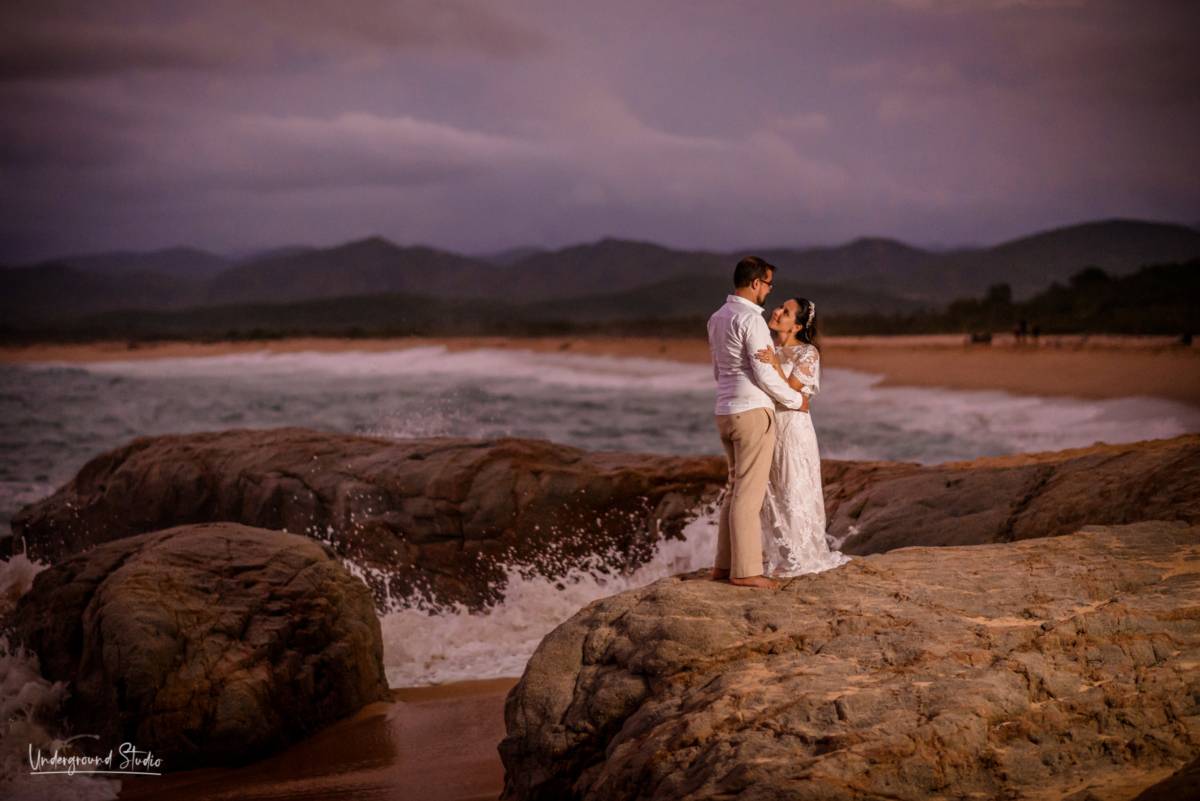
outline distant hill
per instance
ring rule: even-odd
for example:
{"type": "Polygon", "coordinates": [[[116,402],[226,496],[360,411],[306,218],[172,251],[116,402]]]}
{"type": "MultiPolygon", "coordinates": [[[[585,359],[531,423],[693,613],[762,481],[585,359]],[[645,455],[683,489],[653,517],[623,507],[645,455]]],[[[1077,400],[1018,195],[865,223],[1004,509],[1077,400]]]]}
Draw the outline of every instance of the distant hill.
{"type": "Polygon", "coordinates": [[[1012,287],[1014,298],[1024,300],[1045,289],[1053,282],[1065,283],[1084,267],[1098,267],[1111,276],[1128,275],[1147,265],[1183,262],[1200,256],[1200,232],[1186,226],[1123,220],[1113,220],[1066,227],[1010,241],[989,249],[953,252],[947,256],[987,280],[975,286],[975,294],[981,293],[987,285],[1004,282],[1012,287]]]}
{"type": "Polygon", "coordinates": [[[658,283],[666,279],[691,275],[731,275],[735,261],[728,255],[699,251],[679,251],[653,244],[606,238],[596,243],[572,246],[560,250],[538,253],[516,262],[501,273],[502,297],[535,301],[616,292],[658,283]]]}
{"type": "MultiPolygon", "coordinates": [[[[558,326],[563,331],[625,323],[690,320],[690,333],[703,335],[703,321],[722,304],[729,291],[726,279],[713,276],[676,278],[637,290],[526,304],[497,301],[482,303],[475,299],[443,299],[403,291],[284,303],[229,304],[170,310],[120,310],[82,316],[61,327],[61,333],[126,337],[201,336],[298,333],[314,334],[355,331],[385,331],[390,333],[469,334],[521,331],[523,326],[558,326]]],[[[778,283],[768,301],[769,308],[801,293],[815,302],[823,315],[862,314],[876,310],[895,315],[915,311],[919,304],[872,292],[833,285],[778,283]]]]}
{"type": "Polygon", "coordinates": [[[1200,255],[1200,231],[1180,225],[1123,220],[1111,220],[1061,228],[1010,241],[991,248],[974,248],[937,252],[919,249],[886,239],[860,239],[840,247],[799,250],[777,249],[757,252],[796,279],[871,287],[904,298],[946,303],[953,299],[981,294],[992,284],[1009,283],[1017,299],[1029,298],[1055,281],[1064,282],[1081,269],[1094,265],[1113,275],[1129,274],[1148,264],[1184,261],[1200,255]]]}
{"type": "Polygon", "coordinates": [[[49,264],[40,266],[0,270],[0,318],[6,325],[29,326],[51,321],[66,320],[104,309],[169,308],[183,304],[199,296],[200,284],[154,271],[143,271],[114,273],[82,270],[61,264],[49,264]]]}
{"type": "Polygon", "coordinates": [[[1008,284],[996,284],[982,297],[954,300],[944,312],[886,316],[876,313],[836,317],[826,329],[827,333],[852,334],[993,333],[1015,331],[1023,320],[1027,333],[1056,334],[1080,333],[1175,336],[1185,339],[1200,332],[1200,258],[1185,262],[1149,265],[1132,274],[1114,276],[1097,267],[1088,267],[1072,276],[1065,285],[1056,281],[1049,288],[1026,300],[1014,301],[1008,284]]]}
{"type": "Polygon", "coordinates": [[[479,254],[474,257],[479,260],[492,265],[502,267],[510,266],[526,258],[546,251],[542,248],[529,246],[524,246],[506,249],[495,253],[479,254]]]}
{"type": "Polygon", "coordinates": [[[446,298],[467,295],[489,296],[498,282],[496,268],[478,260],[426,247],[400,247],[384,239],[376,237],[332,248],[250,261],[227,270],[206,283],[204,298],[209,303],[285,302],[382,292],[412,292],[446,298]]]}
{"type": "Polygon", "coordinates": [[[922,274],[942,262],[941,254],[912,247],[896,241],[882,238],[861,238],[845,245],[827,248],[811,248],[803,250],[779,249],[740,252],[733,255],[739,258],[746,255],[759,255],[778,267],[787,280],[860,285],[889,290],[894,294],[911,299],[940,300],[940,292],[932,292],[922,274]]]}
{"type": "Polygon", "coordinates": [[[156,272],[178,278],[197,281],[208,279],[229,268],[235,261],[193,248],[180,247],[150,252],[133,252],[123,251],[86,255],[71,256],[55,260],[55,263],[88,272],[103,272],[113,274],[156,272]]]}
{"type": "Polygon", "coordinates": [[[133,338],[280,335],[286,333],[318,334],[384,330],[394,334],[424,333],[450,329],[462,312],[464,303],[405,293],[377,293],[372,295],[331,298],[293,303],[259,303],[193,307],[169,311],[153,310],[122,310],[86,315],[61,326],[56,334],[133,338]]]}
{"type": "MultiPolygon", "coordinates": [[[[564,320],[593,323],[621,320],[674,319],[692,317],[707,317],[720,306],[732,291],[729,278],[711,275],[707,276],[682,276],[649,286],[617,293],[592,295],[566,300],[548,301],[517,307],[523,319],[538,321],[564,320]]],[[[766,308],[772,308],[792,297],[806,297],[816,303],[821,314],[862,314],[873,312],[888,314],[906,314],[924,307],[920,302],[908,301],[883,293],[832,284],[807,284],[781,279],[776,281],[766,303],[766,308]]]]}
{"type": "Polygon", "coordinates": [[[230,266],[249,262],[303,254],[319,249],[310,246],[290,245],[273,248],[247,250],[230,254],[228,258],[230,266]]]}
{"type": "MultiPolygon", "coordinates": [[[[519,306],[539,319],[566,300],[587,298],[588,314],[640,320],[657,291],[647,288],[677,280],[664,303],[699,308],[687,298],[709,297],[709,279],[728,288],[733,265],[745,252],[680,251],[650,243],[611,239],[549,251],[523,248],[486,257],[468,257],[428,247],[403,247],[377,237],[324,249],[285,248],[239,263],[187,248],[143,254],[99,254],[28,267],[0,270],[0,315],[11,324],[74,320],[82,314],[120,309],[160,310],[238,304],[288,304],[320,299],[395,293],[452,301],[471,300],[519,306]],[[197,278],[224,262],[221,272],[197,278]]],[[[936,252],[881,238],[863,238],[838,247],[797,249],[776,248],[753,251],[779,266],[778,281],[797,286],[791,294],[825,295],[845,308],[900,314],[914,307],[941,308],[954,299],[982,295],[991,284],[1008,283],[1016,300],[1023,300],[1091,265],[1113,276],[1127,275],[1147,264],[1185,261],[1200,256],[1200,231],[1178,225],[1116,220],[1061,228],[990,247],[936,252]]]]}

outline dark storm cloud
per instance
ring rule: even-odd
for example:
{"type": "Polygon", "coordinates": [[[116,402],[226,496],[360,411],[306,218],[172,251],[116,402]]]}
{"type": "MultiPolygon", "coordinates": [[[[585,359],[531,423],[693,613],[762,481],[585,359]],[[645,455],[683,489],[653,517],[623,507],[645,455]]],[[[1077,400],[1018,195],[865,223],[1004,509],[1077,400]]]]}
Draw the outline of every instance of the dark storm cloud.
{"type": "Polygon", "coordinates": [[[0,130],[0,169],[31,169],[54,166],[79,169],[106,167],[118,163],[124,156],[132,156],[135,150],[128,131],[144,122],[142,116],[126,113],[106,105],[88,104],[70,96],[0,87],[0,104],[6,115],[0,130]]]}
{"type": "Polygon", "coordinates": [[[1199,69],[1191,35],[1200,20],[1200,3],[1026,0],[749,0],[743,3],[611,0],[587,5],[534,0],[434,2],[280,0],[158,3],[119,0],[111,3],[7,4],[0,12],[0,203],[13,211],[0,219],[0,262],[26,260],[69,251],[192,244],[220,250],[295,242],[323,244],[374,234],[469,251],[523,244],[558,245],[616,234],[699,248],[834,242],[866,233],[920,242],[987,242],[1082,220],[1116,216],[1200,220],[1200,156],[1192,138],[1200,120],[1199,69]]]}
{"type": "Polygon", "coordinates": [[[209,69],[236,65],[283,61],[364,48],[387,50],[396,48],[445,47],[472,49],[497,57],[515,57],[547,46],[547,40],[533,31],[512,25],[482,7],[430,0],[391,2],[384,0],[347,0],[335,3],[312,0],[220,0],[165,4],[148,0],[120,0],[103,3],[11,0],[0,8],[0,80],[71,77],[114,74],[137,70],[209,69]]]}

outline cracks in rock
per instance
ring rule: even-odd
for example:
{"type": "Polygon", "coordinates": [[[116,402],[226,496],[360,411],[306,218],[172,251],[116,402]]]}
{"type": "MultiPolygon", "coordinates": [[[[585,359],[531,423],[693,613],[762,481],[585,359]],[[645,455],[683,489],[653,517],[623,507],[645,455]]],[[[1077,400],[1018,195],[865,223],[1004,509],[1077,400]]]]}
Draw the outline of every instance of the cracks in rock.
{"type": "Polygon", "coordinates": [[[993,542],[1001,543],[1014,541],[1017,519],[1029,506],[1054,476],[1057,472],[1056,465],[1037,465],[1033,476],[1023,496],[1016,501],[1010,508],[1009,513],[1003,525],[993,538],[993,542]]]}

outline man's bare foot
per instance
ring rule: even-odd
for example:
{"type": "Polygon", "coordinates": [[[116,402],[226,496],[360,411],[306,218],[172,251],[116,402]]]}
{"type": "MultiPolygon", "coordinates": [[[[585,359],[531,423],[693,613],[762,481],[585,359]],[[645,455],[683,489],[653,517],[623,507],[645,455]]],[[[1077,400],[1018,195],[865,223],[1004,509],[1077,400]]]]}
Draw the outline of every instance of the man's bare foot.
{"type": "Polygon", "coordinates": [[[730,569],[723,569],[714,567],[712,571],[712,580],[726,580],[730,578],[730,569]]]}
{"type": "Polygon", "coordinates": [[[780,586],[778,582],[766,578],[760,575],[751,577],[741,578],[730,578],[732,584],[740,586],[745,586],[768,589],[776,589],[780,586]]]}

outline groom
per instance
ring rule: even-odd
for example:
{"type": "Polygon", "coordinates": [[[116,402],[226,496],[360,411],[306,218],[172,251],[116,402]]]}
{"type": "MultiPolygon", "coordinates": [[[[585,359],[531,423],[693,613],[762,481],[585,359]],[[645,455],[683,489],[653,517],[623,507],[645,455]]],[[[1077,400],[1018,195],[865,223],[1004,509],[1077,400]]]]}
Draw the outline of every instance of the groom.
{"type": "Polygon", "coordinates": [[[774,267],[759,257],[742,258],[734,272],[735,291],[708,321],[708,334],[715,378],[718,382],[716,412],[717,427],[729,464],[729,484],[720,512],[717,552],[712,575],[713,580],[729,579],[735,585],[774,589],[779,585],[763,576],[760,515],[774,451],[776,402],[790,409],[800,409],[805,398],[790,387],[772,366],[757,360],[754,355],[761,349],[774,347],[761,305],[771,289],[774,267]]]}

